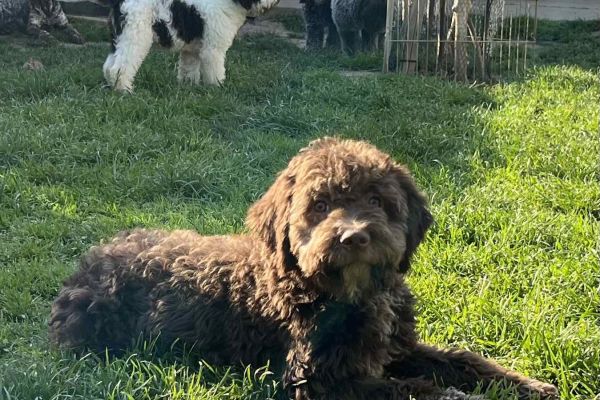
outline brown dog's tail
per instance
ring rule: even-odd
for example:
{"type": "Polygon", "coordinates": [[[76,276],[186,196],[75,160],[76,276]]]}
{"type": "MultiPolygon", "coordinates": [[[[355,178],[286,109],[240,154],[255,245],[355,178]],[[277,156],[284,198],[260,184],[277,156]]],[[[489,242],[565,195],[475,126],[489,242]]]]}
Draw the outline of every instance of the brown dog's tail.
{"type": "Polygon", "coordinates": [[[80,352],[88,350],[102,354],[107,348],[111,353],[119,353],[128,347],[144,333],[140,331],[140,324],[150,305],[147,294],[150,289],[148,282],[140,278],[131,267],[138,255],[158,242],[163,236],[162,232],[154,231],[137,230],[130,233],[122,233],[109,244],[92,248],[81,260],[79,270],[64,282],[64,286],[52,306],[49,324],[49,333],[51,341],[59,347],[80,352]]]}

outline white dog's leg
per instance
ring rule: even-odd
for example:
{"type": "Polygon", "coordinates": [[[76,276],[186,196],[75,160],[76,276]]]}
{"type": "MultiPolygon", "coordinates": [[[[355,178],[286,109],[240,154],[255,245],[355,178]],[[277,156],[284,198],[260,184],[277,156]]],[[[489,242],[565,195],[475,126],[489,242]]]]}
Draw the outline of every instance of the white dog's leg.
{"type": "Polygon", "coordinates": [[[200,53],[200,73],[202,76],[203,82],[208,85],[219,85],[224,81],[226,76],[225,65],[225,60],[226,48],[225,50],[217,48],[210,48],[204,47],[200,53]]]}
{"type": "Polygon", "coordinates": [[[205,36],[202,41],[202,47],[200,50],[200,72],[203,82],[208,85],[220,85],[225,79],[226,74],[225,65],[225,59],[227,50],[231,47],[236,34],[245,21],[247,11],[233,1],[225,1],[219,4],[220,10],[214,10],[211,14],[211,18],[207,18],[207,27],[205,36]]]}
{"type": "Polygon", "coordinates": [[[115,45],[115,52],[109,55],[106,60],[103,67],[105,79],[115,90],[124,91],[131,91],[133,88],[133,81],[136,74],[144,59],[147,55],[151,47],[153,39],[152,25],[154,17],[152,9],[148,3],[144,2],[130,2],[126,1],[121,5],[121,10],[125,16],[125,21],[121,34],[117,37],[115,45]]]}
{"type": "Polygon", "coordinates": [[[103,72],[105,79],[110,86],[114,86],[114,82],[111,82],[110,77],[110,70],[115,60],[115,53],[110,53],[106,59],[103,65],[103,72]]]}
{"type": "Polygon", "coordinates": [[[198,84],[201,83],[202,77],[200,67],[200,48],[201,44],[200,41],[194,41],[184,46],[180,53],[178,69],[178,79],[181,81],[188,81],[194,84],[198,84]]]}

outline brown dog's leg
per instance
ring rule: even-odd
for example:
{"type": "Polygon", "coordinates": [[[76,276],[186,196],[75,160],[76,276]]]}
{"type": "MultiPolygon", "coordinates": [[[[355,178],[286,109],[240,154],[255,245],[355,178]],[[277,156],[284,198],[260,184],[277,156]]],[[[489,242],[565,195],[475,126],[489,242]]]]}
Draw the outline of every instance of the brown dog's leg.
{"type": "Polygon", "coordinates": [[[494,381],[503,382],[516,387],[519,392],[519,398],[526,399],[538,397],[544,399],[557,398],[558,394],[555,386],[529,378],[515,371],[508,370],[492,361],[469,351],[456,349],[440,349],[423,344],[419,344],[410,355],[401,360],[393,362],[385,368],[387,372],[391,377],[402,379],[414,377],[423,377],[427,379],[432,379],[444,386],[453,386],[463,390],[472,391],[480,384],[485,388],[494,381]]]}
{"type": "MultiPolygon", "coordinates": [[[[444,393],[431,382],[420,378],[409,378],[401,380],[376,378],[364,378],[360,379],[346,379],[327,384],[314,380],[309,380],[306,384],[295,388],[291,397],[294,400],[405,400],[409,399],[426,400],[436,400],[445,399],[444,393]]],[[[470,397],[457,397],[452,400],[468,400],[470,397]]]]}

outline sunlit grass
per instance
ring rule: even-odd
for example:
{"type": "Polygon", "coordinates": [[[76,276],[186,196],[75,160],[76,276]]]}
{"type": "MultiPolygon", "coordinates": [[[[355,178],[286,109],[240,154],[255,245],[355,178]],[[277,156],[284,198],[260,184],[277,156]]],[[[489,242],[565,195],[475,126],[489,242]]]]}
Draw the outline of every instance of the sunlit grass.
{"type": "MultiPolygon", "coordinates": [[[[558,26],[551,25],[544,31],[554,47],[539,62],[564,61],[571,66],[540,65],[521,80],[489,87],[471,88],[430,78],[395,76],[342,77],[339,69],[378,68],[380,60],[371,54],[354,60],[332,53],[311,55],[282,40],[269,37],[253,37],[236,42],[228,57],[228,80],[222,88],[186,87],[176,82],[175,54],[154,50],[138,74],[134,96],[122,95],[102,89],[101,65],[109,47],[104,42],[82,47],[35,47],[23,38],[0,37],[0,399],[169,399],[266,398],[275,393],[274,377],[256,368],[217,369],[134,354],[119,359],[103,360],[88,356],[81,360],[49,348],[46,327],[50,303],[79,257],[90,246],[120,230],[137,226],[194,229],[209,235],[243,231],[244,210],[260,195],[287,161],[312,138],[329,135],[368,139],[409,166],[430,198],[436,222],[418,255],[409,281],[419,300],[419,331],[426,342],[465,347],[497,359],[504,365],[558,385],[563,399],[590,399],[600,392],[599,266],[597,248],[600,189],[598,183],[598,102],[600,87],[597,71],[589,69],[590,56],[600,59],[596,35],[587,46],[593,53],[573,54],[572,44],[590,36],[584,23],[567,42],[552,38],[558,26]],[[31,56],[45,64],[45,71],[33,72],[20,69],[31,56]]],[[[104,31],[92,26],[79,26],[88,37],[105,40],[104,31]]]]}

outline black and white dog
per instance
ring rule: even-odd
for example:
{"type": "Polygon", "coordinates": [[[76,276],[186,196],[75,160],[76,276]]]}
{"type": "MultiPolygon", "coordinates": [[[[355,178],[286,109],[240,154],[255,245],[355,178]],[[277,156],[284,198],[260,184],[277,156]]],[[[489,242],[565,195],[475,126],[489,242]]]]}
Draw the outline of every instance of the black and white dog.
{"type": "Polygon", "coordinates": [[[225,57],[240,27],[244,24],[246,17],[258,15],[276,5],[280,0],[106,0],[112,8],[111,16],[112,46],[111,51],[103,66],[104,77],[110,86],[119,91],[131,91],[133,87],[133,80],[140,66],[147,55],[155,38],[161,45],[180,51],[178,75],[179,80],[216,86],[225,80],[225,57]]]}

